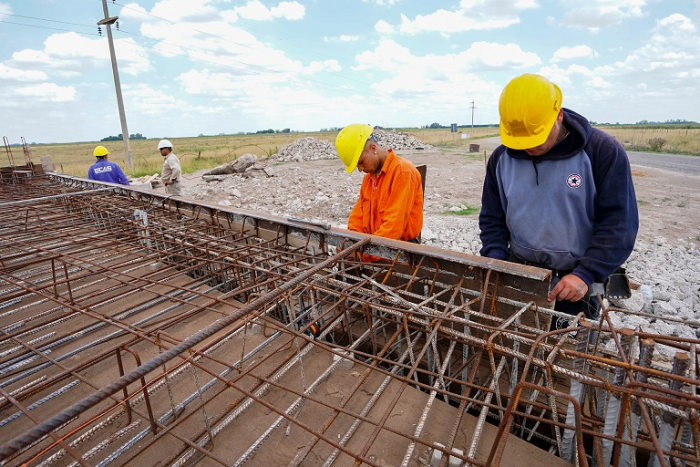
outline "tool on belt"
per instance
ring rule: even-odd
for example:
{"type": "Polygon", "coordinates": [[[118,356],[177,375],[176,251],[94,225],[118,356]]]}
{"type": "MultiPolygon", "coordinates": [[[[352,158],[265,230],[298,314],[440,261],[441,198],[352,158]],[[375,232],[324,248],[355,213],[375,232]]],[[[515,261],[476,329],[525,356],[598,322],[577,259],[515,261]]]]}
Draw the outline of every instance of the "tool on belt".
{"type": "Polygon", "coordinates": [[[627,299],[631,297],[632,293],[629,279],[625,268],[620,267],[608,277],[605,286],[605,296],[610,299],[627,299]]]}

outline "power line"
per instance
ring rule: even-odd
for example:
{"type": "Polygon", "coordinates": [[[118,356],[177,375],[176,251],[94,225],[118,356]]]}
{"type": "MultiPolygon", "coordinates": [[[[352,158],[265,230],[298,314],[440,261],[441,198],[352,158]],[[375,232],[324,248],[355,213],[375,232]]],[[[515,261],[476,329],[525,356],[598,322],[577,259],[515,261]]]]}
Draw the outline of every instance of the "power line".
{"type": "Polygon", "coordinates": [[[50,19],[36,17],[16,14],[13,13],[7,16],[12,16],[20,18],[31,19],[42,21],[58,23],[83,27],[94,29],[94,25],[90,24],[84,24],[68,22],[50,19]]]}
{"type": "Polygon", "coordinates": [[[94,36],[101,37],[96,33],[89,33],[81,32],[73,30],[57,28],[45,26],[36,25],[21,23],[12,22],[10,21],[0,20],[0,23],[4,23],[8,24],[17,25],[34,28],[51,30],[65,32],[73,32],[77,34],[94,36]]]}

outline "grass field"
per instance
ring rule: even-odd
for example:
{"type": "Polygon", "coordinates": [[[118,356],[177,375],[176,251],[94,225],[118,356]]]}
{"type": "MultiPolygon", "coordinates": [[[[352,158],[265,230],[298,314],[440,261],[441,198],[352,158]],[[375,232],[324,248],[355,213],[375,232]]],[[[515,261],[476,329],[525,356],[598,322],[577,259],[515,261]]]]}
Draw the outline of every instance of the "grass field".
{"type": "Polygon", "coordinates": [[[669,125],[665,126],[601,126],[600,128],[613,136],[624,145],[628,150],[641,151],[657,150],[658,152],[680,154],[700,155],[700,125],[682,125],[674,126],[669,125]]]}
{"type": "MultiPolygon", "coordinates": [[[[312,132],[308,133],[289,133],[212,136],[181,138],[171,138],[175,152],[180,159],[184,173],[190,173],[201,169],[214,167],[234,159],[246,153],[252,153],[261,158],[275,154],[285,145],[299,138],[308,136],[334,142],[337,132],[312,132]]],[[[611,126],[607,125],[599,127],[623,143],[628,150],[650,151],[653,144],[661,145],[660,152],[700,155],[700,125],[678,128],[664,128],[629,125],[611,126]]],[[[96,145],[104,145],[110,152],[110,159],[126,170],[126,160],[123,143],[119,141],[105,142],[90,142],[38,145],[31,147],[33,162],[40,163],[40,156],[49,155],[58,172],[86,177],[88,168],[94,163],[93,150],[96,145]]],[[[452,134],[449,128],[437,129],[395,129],[414,136],[424,142],[444,149],[467,152],[469,143],[478,143],[478,139],[498,135],[498,127],[461,128],[460,132],[469,134],[469,139],[462,139],[460,133],[452,134]]],[[[124,171],[135,178],[160,172],[162,168],[162,158],[157,148],[158,139],[130,140],[132,155],[135,167],[133,171],[124,171]]],[[[16,164],[24,160],[21,147],[12,146],[11,150],[16,164]]],[[[0,165],[9,164],[6,156],[0,165]]]]}

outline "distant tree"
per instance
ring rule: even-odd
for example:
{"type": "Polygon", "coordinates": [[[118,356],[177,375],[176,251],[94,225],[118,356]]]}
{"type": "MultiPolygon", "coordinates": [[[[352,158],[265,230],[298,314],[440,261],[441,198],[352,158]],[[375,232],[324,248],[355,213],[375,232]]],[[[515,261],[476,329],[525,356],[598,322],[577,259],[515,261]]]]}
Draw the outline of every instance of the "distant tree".
{"type": "MultiPolygon", "coordinates": [[[[123,139],[122,133],[118,134],[120,135],[114,136],[109,136],[102,139],[99,141],[119,141],[123,139]]],[[[142,133],[135,133],[137,134],[132,134],[128,137],[133,140],[146,139],[148,139],[141,134],[142,133]]]]}
{"type": "Polygon", "coordinates": [[[280,133],[289,133],[291,132],[290,128],[285,128],[281,130],[280,133]]]}
{"type": "Polygon", "coordinates": [[[438,128],[442,128],[442,125],[436,122],[429,124],[428,128],[434,129],[438,128]]]}
{"type": "Polygon", "coordinates": [[[115,136],[109,136],[102,139],[99,141],[118,141],[123,139],[123,137],[121,133],[119,135],[115,136]]]}

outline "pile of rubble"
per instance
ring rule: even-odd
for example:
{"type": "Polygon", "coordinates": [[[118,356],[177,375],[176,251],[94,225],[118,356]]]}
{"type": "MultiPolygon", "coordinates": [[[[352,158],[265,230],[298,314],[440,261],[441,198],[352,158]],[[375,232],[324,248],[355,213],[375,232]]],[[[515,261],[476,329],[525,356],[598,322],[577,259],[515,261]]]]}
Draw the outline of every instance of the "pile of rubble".
{"type": "Polygon", "coordinates": [[[391,148],[395,150],[423,150],[432,149],[432,146],[424,143],[418,139],[408,134],[378,128],[374,128],[373,133],[378,139],[378,142],[383,146],[387,148],[391,148]]]}
{"type": "Polygon", "coordinates": [[[328,141],[318,139],[311,137],[303,137],[282,147],[273,157],[276,161],[289,162],[311,161],[325,159],[332,159],[338,157],[337,152],[333,144],[328,141]]]}
{"type": "MultiPolygon", "coordinates": [[[[303,137],[281,148],[278,153],[271,157],[276,161],[287,162],[295,162],[310,161],[326,159],[333,159],[339,156],[332,142],[309,137],[303,137]]],[[[418,139],[408,134],[379,128],[375,128],[373,132],[382,146],[396,150],[418,150],[431,149],[432,146],[424,143],[418,139]]]]}

